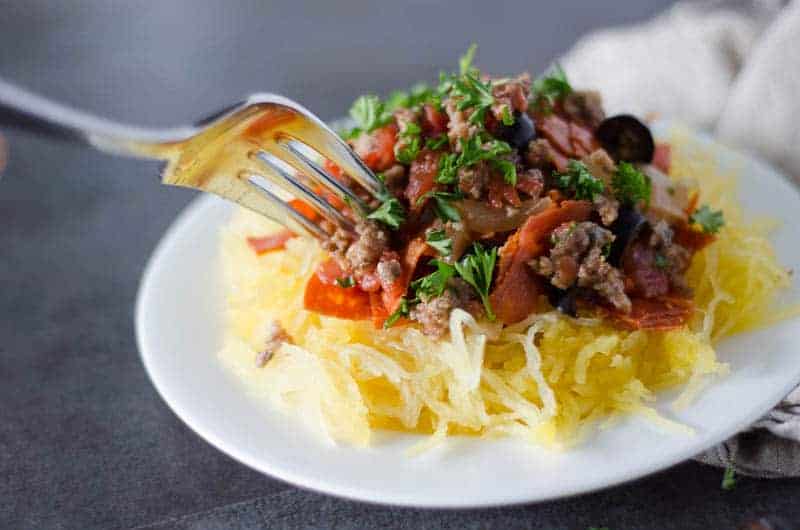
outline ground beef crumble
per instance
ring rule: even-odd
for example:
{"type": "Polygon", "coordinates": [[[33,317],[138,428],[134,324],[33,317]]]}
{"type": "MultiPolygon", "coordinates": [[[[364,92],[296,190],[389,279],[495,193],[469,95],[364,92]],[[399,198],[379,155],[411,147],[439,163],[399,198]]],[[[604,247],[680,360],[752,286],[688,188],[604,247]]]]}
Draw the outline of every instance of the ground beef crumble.
{"type": "Polygon", "coordinates": [[[617,219],[620,205],[618,200],[615,199],[604,194],[599,194],[594,197],[593,204],[601,219],[604,226],[609,226],[617,219]]]}
{"type": "Polygon", "coordinates": [[[342,268],[347,269],[349,266],[345,253],[353,241],[353,235],[348,231],[337,227],[329,238],[321,243],[321,247],[333,257],[342,268]]]}
{"type": "Polygon", "coordinates": [[[402,273],[402,266],[399,260],[395,257],[391,257],[390,259],[383,259],[377,264],[376,271],[382,285],[391,285],[402,273]]]}
{"type": "Polygon", "coordinates": [[[470,285],[460,278],[451,278],[446,289],[441,296],[421,301],[410,310],[410,318],[420,323],[423,328],[423,333],[437,340],[447,334],[449,330],[449,320],[451,311],[456,308],[462,308],[474,313],[478,311],[474,292],[470,285]]]}
{"type": "Polygon", "coordinates": [[[455,152],[461,152],[460,140],[466,140],[475,135],[479,131],[479,127],[468,122],[469,115],[465,111],[457,109],[457,102],[453,99],[448,99],[444,105],[445,111],[449,119],[448,126],[448,139],[455,152]]]}
{"type": "Polygon", "coordinates": [[[537,273],[550,279],[551,284],[560,289],[567,289],[575,285],[594,290],[618,309],[626,312],[630,311],[631,303],[624,291],[624,280],[621,272],[605,261],[605,250],[613,241],[615,236],[608,230],[592,222],[565,223],[552,232],[553,245],[548,256],[543,256],[530,261],[529,266],[537,273]]]}
{"type": "Polygon", "coordinates": [[[612,181],[617,169],[616,164],[604,149],[597,149],[582,159],[582,161],[587,167],[592,175],[602,180],[605,187],[604,193],[595,197],[593,201],[596,210],[601,218],[603,225],[609,226],[617,219],[620,205],[618,201],[611,195],[612,191],[612,181]]]}
{"type": "Polygon", "coordinates": [[[543,138],[530,141],[525,153],[525,160],[531,168],[547,169],[555,165],[555,161],[557,154],[556,150],[548,140],[543,138]]]}
{"type": "MultiPolygon", "coordinates": [[[[649,204],[627,204],[627,196],[614,186],[619,166],[600,145],[615,145],[597,128],[606,119],[598,91],[574,91],[554,97],[547,108],[530,107],[531,81],[529,76],[490,78],[469,67],[492,93],[473,94],[469,89],[473,79],[453,80],[449,88],[408,99],[407,108],[392,108],[392,118],[348,141],[373,172],[380,172],[384,184],[403,210],[404,221],[397,228],[398,204],[367,221],[348,215],[356,227],[349,233],[320,220],[330,237],[322,246],[339,263],[342,274],[350,277],[363,292],[380,294],[387,307],[395,308],[400,288],[404,288],[411,319],[419,323],[425,334],[438,338],[448,333],[450,312],[457,306],[479,315],[483,310],[474,289],[456,275],[440,297],[422,300],[412,280],[431,272],[430,258],[453,265],[478,241],[487,248],[503,247],[527,218],[540,212],[537,205],[563,206],[563,201],[586,196],[562,188],[559,175],[570,171],[570,160],[579,160],[604,185],[599,194],[592,190],[592,212],[582,204],[580,215],[561,218],[593,220],[563,224],[550,233],[551,248],[525,265],[554,287],[548,294],[615,308],[619,312],[631,312],[631,300],[689,291],[684,278],[692,253],[674,242],[671,225],[657,222],[661,217],[674,225],[686,224],[687,203],[672,196],[674,185],[665,174],[651,175],[646,165],[641,168],[650,177],[652,188],[649,204]],[[487,156],[463,152],[467,140],[482,144],[487,156]],[[493,141],[504,141],[511,152],[492,153],[493,141]],[[515,167],[516,183],[505,182],[503,171],[515,167]],[[439,180],[445,156],[448,172],[439,180]],[[629,208],[640,218],[627,219],[629,208]],[[436,231],[428,245],[418,245],[436,231]],[[506,126],[510,115],[516,122],[506,126]]],[[[376,197],[344,175],[344,179],[371,211],[390,197],[376,197]]],[[[495,292],[505,293],[498,285],[503,279],[498,272],[493,277],[495,292]]],[[[497,312],[501,321],[517,319],[517,314],[497,312]]],[[[648,132],[632,129],[645,143],[648,132]]],[[[539,308],[520,302],[526,313],[539,308]]]]}
{"type": "Polygon", "coordinates": [[[614,161],[604,149],[597,149],[582,159],[592,175],[601,179],[607,188],[611,187],[613,177],[617,170],[617,166],[614,161]]]}
{"type": "Polygon", "coordinates": [[[401,164],[395,164],[382,173],[385,185],[392,193],[394,195],[399,197],[403,195],[408,181],[406,167],[401,164]]]}
{"type": "Polygon", "coordinates": [[[691,295],[691,290],[688,285],[684,275],[690,264],[691,260],[691,253],[685,248],[678,244],[673,242],[674,230],[663,220],[653,225],[649,243],[664,259],[663,267],[668,276],[671,288],[680,294],[691,295]]]}
{"type": "Polygon", "coordinates": [[[518,169],[517,189],[527,194],[532,198],[536,198],[540,197],[544,189],[545,181],[542,171],[538,169],[528,169],[520,172],[518,169]]]}
{"type": "Polygon", "coordinates": [[[357,223],[355,229],[359,237],[349,247],[345,252],[345,257],[356,279],[370,272],[374,269],[383,253],[388,247],[389,241],[389,237],[387,233],[377,222],[369,220],[362,220],[357,223]]]}
{"type": "Polygon", "coordinates": [[[494,83],[492,87],[492,94],[494,98],[494,103],[491,108],[492,114],[497,120],[502,121],[504,115],[512,115],[516,112],[525,112],[527,109],[531,82],[529,74],[524,74],[515,78],[501,80],[494,83]]]}

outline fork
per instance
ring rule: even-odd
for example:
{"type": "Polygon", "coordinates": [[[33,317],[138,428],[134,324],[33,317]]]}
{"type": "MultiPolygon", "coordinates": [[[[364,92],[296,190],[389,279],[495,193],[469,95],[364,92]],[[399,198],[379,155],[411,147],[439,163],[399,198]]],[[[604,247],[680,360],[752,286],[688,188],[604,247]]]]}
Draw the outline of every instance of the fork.
{"type": "Polygon", "coordinates": [[[162,173],[162,183],[210,192],[255,211],[285,226],[296,233],[325,241],[337,227],[352,232],[354,223],[319,192],[320,187],[342,200],[362,217],[369,212],[367,201],[324,169],[323,161],[327,159],[339,167],[374,198],[379,198],[383,192],[383,184],[336,133],[316,116],[299,104],[280,95],[259,92],[192,125],[169,129],[147,129],[114,122],[76,110],[34,94],[0,80],[0,125],[18,128],[29,132],[84,144],[110,154],[165,161],[162,173]],[[316,222],[289,205],[292,199],[302,200],[329,223],[316,222]]]}

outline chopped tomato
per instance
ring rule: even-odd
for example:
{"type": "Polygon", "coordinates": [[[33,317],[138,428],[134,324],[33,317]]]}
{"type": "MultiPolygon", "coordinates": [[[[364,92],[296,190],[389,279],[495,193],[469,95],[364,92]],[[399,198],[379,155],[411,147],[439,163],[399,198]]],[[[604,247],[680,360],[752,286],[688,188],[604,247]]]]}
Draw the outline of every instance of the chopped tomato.
{"type": "Polygon", "coordinates": [[[344,179],[344,173],[342,169],[337,165],[333,162],[326,158],[323,165],[324,170],[338,180],[344,179]]]}
{"type": "Polygon", "coordinates": [[[390,284],[384,286],[384,288],[381,292],[381,296],[384,306],[389,314],[398,309],[401,302],[401,298],[405,295],[408,288],[408,282],[405,280],[411,276],[404,273],[403,275],[390,284]]]}
{"type": "Polygon", "coordinates": [[[494,208],[498,208],[502,207],[504,202],[516,207],[521,206],[521,201],[515,187],[505,181],[501,175],[494,175],[490,178],[488,186],[488,201],[490,206],[494,208]]]}
{"type": "Polygon", "coordinates": [[[340,266],[337,261],[332,258],[330,258],[319,264],[314,274],[324,283],[330,285],[337,285],[337,280],[343,279],[347,276],[340,266]]]}
{"type": "Polygon", "coordinates": [[[259,255],[272,251],[285,248],[286,242],[297,235],[287,229],[283,229],[267,236],[259,237],[248,237],[247,241],[251,248],[259,255]]]}
{"type": "MultiPolygon", "coordinates": [[[[338,165],[327,159],[323,162],[324,170],[340,182],[346,186],[350,186],[351,183],[349,178],[338,165]]],[[[327,188],[321,185],[317,185],[314,189],[315,192],[321,196],[335,208],[341,210],[345,208],[345,203],[336,195],[327,188]]]]}
{"type": "MultiPolygon", "coordinates": [[[[380,327],[388,316],[397,310],[401,303],[401,299],[405,296],[417,265],[422,256],[432,251],[422,236],[411,239],[404,249],[400,261],[402,268],[401,274],[395,281],[388,284],[382,282],[382,289],[380,293],[371,293],[372,315],[376,327],[380,327]]],[[[385,259],[398,258],[393,252],[385,254],[385,259]]]]}
{"type": "Polygon", "coordinates": [[[317,220],[320,216],[309,204],[301,200],[297,199],[293,199],[289,201],[291,207],[312,221],[317,220]]]}
{"type": "Polygon", "coordinates": [[[402,251],[402,255],[400,260],[402,267],[402,273],[391,285],[385,285],[382,294],[383,300],[388,313],[394,312],[399,306],[402,298],[406,293],[413,277],[418,264],[423,255],[432,254],[432,250],[426,243],[424,236],[417,236],[409,241],[402,251]]]}
{"type": "Polygon", "coordinates": [[[679,328],[686,324],[694,310],[694,305],[691,299],[669,296],[652,299],[631,297],[632,309],[628,314],[615,310],[611,312],[612,317],[621,327],[632,330],[644,329],[664,331],[679,328]]]}
{"type": "Polygon", "coordinates": [[[378,329],[382,328],[386,320],[390,314],[386,308],[381,294],[376,292],[370,292],[369,295],[371,318],[375,328],[378,329]]]}
{"type": "Polygon", "coordinates": [[[532,197],[537,197],[540,195],[543,188],[543,181],[539,173],[539,179],[527,172],[525,172],[518,175],[516,188],[532,197]]]}
{"type": "Polygon", "coordinates": [[[694,252],[698,252],[715,241],[717,236],[694,229],[689,223],[683,223],[674,226],[674,241],[678,244],[694,252]]]}
{"type": "Polygon", "coordinates": [[[550,141],[546,139],[542,139],[546,146],[547,150],[547,155],[549,160],[555,167],[557,171],[562,172],[567,171],[568,167],[568,163],[569,159],[555,147],[553,145],[550,141]]]}
{"type": "Polygon", "coordinates": [[[426,103],[423,107],[422,124],[422,128],[424,133],[429,136],[437,136],[447,131],[448,119],[446,115],[434,106],[426,103]]]}
{"type": "Polygon", "coordinates": [[[362,134],[354,143],[354,149],[358,155],[371,170],[375,171],[383,171],[389,168],[396,163],[394,148],[397,138],[397,126],[394,124],[390,124],[383,127],[379,128],[368,134],[362,134]]]}
{"type": "Polygon", "coordinates": [[[338,210],[342,210],[345,209],[346,204],[341,198],[330,191],[326,188],[320,185],[315,187],[314,191],[328,202],[332,206],[338,210]]]}
{"type": "MultiPolygon", "coordinates": [[[[716,240],[716,236],[696,229],[684,219],[673,227],[675,233],[674,238],[675,242],[696,253],[712,243],[716,240]]],[[[699,203],[699,193],[696,191],[691,194],[685,210],[687,217],[694,213],[699,203]]]]}
{"type": "Polygon", "coordinates": [[[371,318],[372,312],[369,295],[357,286],[346,288],[338,285],[335,280],[343,277],[344,273],[334,260],[330,259],[321,264],[314,275],[312,275],[307,284],[304,295],[304,308],[324,315],[353,320],[363,320],[371,318]]]}
{"type": "Polygon", "coordinates": [[[490,297],[491,304],[499,319],[508,324],[520,321],[536,310],[539,296],[542,291],[541,279],[535,276],[526,263],[530,260],[543,254],[548,247],[547,239],[552,231],[565,222],[588,220],[593,209],[591,203],[584,201],[564,201],[558,206],[554,206],[536,215],[530,217],[523,226],[514,233],[500,250],[495,285],[490,297]]]}
{"type": "Polygon", "coordinates": [[[557,149],[564,155],[569,156],[573,153],[573,149],[570,131],[570,125],[567,121],[555,114],[552,113],[544,116],[537,117],[536,123],[536,127],[541,134],[557,149]]]}
{"type": "Polygon", "coordinates": [[[669,174],[671,166],[671,148],[670,144],[664,143],[656,143],[652,163],[655,167],[664,173],[669,174]]]}
{"type": "Polygon", "coordinates": [[[588,155],[599,147],[598,143],[591,129],[574,122],[569,122],[569,131],[572,150],[576,158],[581,158],[588,155]]]}
{"type": "Polygon", "coordinates": [[[405,193],[406,198],[408,199],[412,210],[420,210],[424,203],[419,202],[421,197],[436,188],[436,184],[435,179],[438,172],[440,154],[429,150],[423,150],[412,163],[409,170],[409,181],[405,193]]]}

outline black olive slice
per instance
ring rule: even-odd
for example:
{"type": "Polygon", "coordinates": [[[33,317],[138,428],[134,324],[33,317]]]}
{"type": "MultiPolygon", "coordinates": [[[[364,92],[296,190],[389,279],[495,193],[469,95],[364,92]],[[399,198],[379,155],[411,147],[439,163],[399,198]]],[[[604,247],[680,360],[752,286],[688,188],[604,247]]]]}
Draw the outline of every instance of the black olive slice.
{"type": "Polygon", "coordinates": [[[634,116],[628,115],[617,115],[604,119],[597,128],[596,136],[603,147],[616,161],[623,161],[648,163],[652,161],[655,149],[654,139],[648,127],[634,116]]]}
{"type": "Polygon", "coordinates": [[[501,139],[507,142],[514,148],[522,150],[526,149],[530,141],[534,139],[536,135],[533,121],[526,113],[514,112],[514,123],[510,125],[499,124],[497,131],[497,136],[501,139]]]}
{"type": "Polygon", "coordinates": [[[574,318],[578,316],[577,309],[577,300],[580,290],[575,287],[571,287],[565,290],[553,288],[548,292],[548,299],[551,305],[557,309],[562,313],[574,318]]]}
{"type": "Polygon", "coordinates": [[[611,246],[610,252],[607,258],[608,263],[614,266],[619,266],[623,255],[629,244],[631,244],[648,225],[647,219],[633,207],[628,206],[624,206],[620,208],[617,218],[610,228],[616,237],[611,246]]]}

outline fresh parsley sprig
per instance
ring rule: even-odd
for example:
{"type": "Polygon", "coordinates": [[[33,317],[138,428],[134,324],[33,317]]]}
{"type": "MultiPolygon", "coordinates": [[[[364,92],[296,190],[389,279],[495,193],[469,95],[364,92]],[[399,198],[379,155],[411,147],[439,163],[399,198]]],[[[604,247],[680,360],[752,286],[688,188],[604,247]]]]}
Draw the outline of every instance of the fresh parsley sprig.
{"type": "Polygon", "coordinates": [[[483,127],[486,113],[494,103],[494,98],[492,92],[492,85],[490,81],[483,82],[480,77],[480,71],[472,65],[478,47],[473,43],[459,61],[459,74],[447,74],[443,72],[440,75],[440,81],[437,92],[440,99],[447,97],[453,98],[458,110],[472,109],[468,120],[471,124],[483,127]]]}
{"type": "Polygon", "coordinates": [[[501,116],[501,120],[503,125],[510,126],[514,124],[515,118],[508,105],[504,105],[502,109],[501,116]]]}
{"type": "Polygon", "coordinates": [[[513,163],[502,157],[512,152],[511,146],[506,142],[492,138],[484,134],[479,134],[466,139],[459,139],[461,149],[461,153],[448,153],[440,158],[436,182],[444,184],[452,184],[457,182],[459,169],[472,166],[482,161],[488,161],[494,168],[502,173],[505,181],[512,185],[516,185],[517,176],[516,167],[513,163]]]}
{"type": "Polygon", "coordinates": [[[399,132],[398,137],[399,141],[395,146],[395,155],[398,161],[405,164],[411,164],[416,158],[419,153],[421,146],[421,135],[422,131],[419,125],[413,122],[406,124],[404,128],[399,132]],[[398,148],[399,145],[403,147],[398,148]]]}
{"type": "Polygon", "coordinates": [[[435,91],[425,83],[417,83],[407,91],[398,90],[391,93],[386,100],[385,109],[391,112],[401,108],[416,109],[427,103],[434,104],[438,104],[438,97],[435,91]]]}
{"type": "Polygon", "coordinates": [[[404,317],[408,317],[410,313],[410,308],[408,300],[404,297],[400,299],[400,303],[398,307],[393,313],[388,316],[383,325],[384,329],[387,329],[393,326],[400,318],[404,317]]]}
{"type": "Polygon", "coordinates": [[[531,98],[535,109],[542,111],[550,111],[556,101],[564,97],[573,91],[564,71],[557,62],[553,67],[550,72],[535,80],[531,89],[531,98]]]}
{"type": "Polygon", "coordinates": [[[554,173],[557,186],[563,190],[571,193],[575,199],[582,200],[594,200],[595,196],[604,191],[604,185],[602,181],[591,174],[585,164],[576,160],[570,160],[568,164],[568,169],[566,173],[554,173]]]}
{"type": "Polygon", "coordinates": [[[357,124],[356,130],[359,132],[365,132],[369,133],[378,128],[389,123],[392,119],[392,114],[378,96],[371,95],[363,95],[357,98],[351,107],[349,113],[352,118],[357,124]]]}
{"type": "Polygon", "coordinates": [[[517,178],[516,165],[509,160],[501,158],[490,160],[490,164],[503,175],[504,181],[511,186],[516,186],[517,178]]]}
{"type": "Polygon", "coordinates": [[[496,318],[491,306],[489,295],[494,269],[497,258],[497,248],[492,248],[491,251],[486,252],[480,243],[476,242],[473,245],[474,253],[464,256],[460,261],[455,264],[455,268],[461,278],[469,284],[475,289],[483,304],[486,311],[487,317],[490,321],[494,321],[496,318]]]}
{"type": "Polygon", "coordinates": [[[450,221],[457,222],[461,220],[459,212],[452,204],[452,201],[457,201],[463,199],[463,195],[459,192],[430,191],[421,196],[417,201],[417,205],[423,203],[426,199],[431,198],[434,202],[434,210],[438,217],[445,222],[450,221]]]}
{"type": "Polygon", "coordinates": [[[448,153],[440,157],[438,171],[435,180],[441,184],[453,184],[457,182],[458,178],[457,174],[458,170],[461,166],[459,160],[459,154],[453,153],[448,153]]]}
{"type": "Polygon", "coordinates": [[[473,67],[473,63],[477,50],[477,43],[471,43],[466,52],[459,59],[459,74],[464,75],[470,73],[476,73],[476,69],[473,67]]]}
{"type": "Polygon", "coordinates": [[[367,215],[367,219],[372,219],[380,222],[395,230],[399,228],[405,220],[405,209],[398,199],[387,192],[383,198],[380,206],[367,215]]]}
{"type": "Polygon", "coordinates": [[[490,81],[485,82],[481,81],[475,73],[467,73],[460,77],[452,80],[452,87],[450,90],[450,97],[459,99],[455,106],[459,110],[473,109],[467,121],[472,124],[482,126],[487,112],[494,103],[494,99],[490,81]]]}
{"type": "Polygon", "coordinates": [[[438,260],[431,260],[428,264],[436,266],[437,270],[432,273],[411,282],[410,286],[415,294],[415,301],[427,301],[440,296],[443,294],[449,280],[456,275],[456,268],[453,266],[438,260]]]}
{"type": "Polygon", "coordinates": [[[439,229],[435,230],[429,230],[426,234],[426,243],[437,251],[441,256],[450,256],[452,253],[453,242],[451,237],[449,237],[444,229],[439,229]]]}
{"type": "Polygon", "coordinates": [[[410,290],[414,292],[414,297],[410,300],[405,297],[401,298],[398,308],[388,317],[384,323],[384,329],[390,328],[402,317],[408,317],[412,306],[417,304],[421,301],[426,301],[441,296],[446,288],[448,282],[456,273],[455,268],[449,264],[436,260],[432,260],[428,263],[436,266],[437,270],[432,273],[425,276],[414,281],[410,284],[410,290]]]}
{"type": "Polygon", "coordinates": [[[383,175],[379,173],[377,176],[381,183],[381,189],[378,194],[378,199],[382,202],[379,206],[365,217],[381,222],[396,231],[405,221],[405,209],[400,201],[385,187],[383,175]]]}
{"type": "Polygon", "coordinates": [[[388,317],[384,324],[384,328],[388,328],[395,324],[401,317],[409,317],[411,306],[422,302],[429,301],[442,295],[452,277],[459,276],[475,290],[482,302],[489,320],[494,321],[496,317],[491,307],[489,295],[494,269],[497,258],[497,247],[487,251],[476,241],[473,245],[473,253],[465,255],[460,261],[452,265],[439,260],[432,260],[428,263],[436,267],[435,271],[410,283],[410,290],[414,293],[414,297],[410,299],[403,297],[397,310],[388,317]]]}
{"type": "Polygon", "coordinates": [[[736,475],[734,467],[729,465],[725,469],[722,480],[721,485],[721,489],[729,491],[735,488],[736,484],[736,475]]]}
{"type": "Polygon", "coordinates": [[[425,148],[432,150],[437,150],[448,144],[448,139],[447,134],[443,133],[438,136],[429,138],[426,141],[425,148]]]}
{"type": "Polygon", "coordinates": [[[710,234],[716,234],[725,224],[722,210],[713,210],[707,205],[703,205],[693,213],[689,218],[690,223],[696,224],[700,226],[703,232],[710,234]]]}
{"type": "Polygon", "coordinates": [[[649,205],[652,185],[650,179],[632,164],[627,162],[620,162],[614,175],[613,174],[611,185],[618,200],[624,204],[633,205],[642,202],[646,205],[649,205]]]}
{"type": "Polygon", "coordinates": [[[419,109],[423,104],[430,103],[440,107],[440,100],[437,94],[431,87],[424,83],[417,83],[408,91],[393,91],[384,102],[377,96],[372,94],[362,95],[356,99],[350,109],[349,114],[356,124],[353,129],[343,132],[342,136],[346,139],[354,138],[365,132],[369,133],[378,128],[388,124],[392,121],[392,113],[399,108],[419,109]]]}
{"type": "Polygon", "coordinates": [[[353,278],[350,276],[346,276],[348,277],[341,278],[337,278],[336,281],[337,285],[342,288],[351,288],[355,286],[355,282],[353,278]]]}

